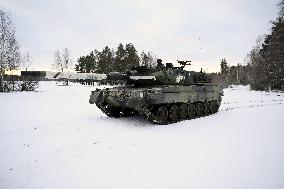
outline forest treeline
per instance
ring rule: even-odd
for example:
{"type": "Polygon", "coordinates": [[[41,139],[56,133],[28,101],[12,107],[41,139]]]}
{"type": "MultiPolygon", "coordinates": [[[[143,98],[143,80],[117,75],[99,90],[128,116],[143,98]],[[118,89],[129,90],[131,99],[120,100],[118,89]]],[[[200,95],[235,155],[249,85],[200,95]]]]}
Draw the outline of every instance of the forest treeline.
{"type": "Polygon", "coordinates": [[[278,5],[279,11],[278,16],[275,20],[271,22],[272,24],[270,31],[270,33],[258,38],[255,47],[249,52],[246,65],[229,66],[226,59],[222,59],[220,64],[221,68],[221,73],[212,73],[211,75],[214,83],[222,84],[225,86],[232,85],[236,85],[240,84],[245,85],[249,84],[253,90],[284,90],[284,0],[282,0],[278,5]]]}
{"type": "Polygon", "coordinates": [[[271,29],[270,33],[264,36],[258,40],[256,46],[252,50],[249,55],[249,61],[248,63],[251,67],[251,72],[250,74],[251,80],[250,84],[252,89],[259,90],[270,90],[268,89],[277,90],[284,90],[284,0],[283,0],[278,4],[279,10],[278,17],[272,23],[271,29]]]}
{"type": "Polygon", "coordinates": [[[112,49],[108,46],[104,47],[101,51],[97,50],[92,51],[89,55],[79,57],[77,61],[79,63],[75,65],[75,71],[82,73],[107,73],[116,71],[117,72],[124,72],[134,66],[142,65],[150,68],[156,66],[156,57],[150,52],[145,53],[144,50],[139,56],[138,52],[132,43],[125,44],[124,46],[121,42],[116,49],[112,49]]]}
{"type": "Polygon", "coordinates": [[[235,66],[229,66],[229,65],[226,59],[225,58],[221,60],[220,65],[220,72],[218,73],[209,73],[209,74],[212,79],[212,83],[216,84],[220,84],[226,87],[230,85],[246,85],[250,84],[251,80],[250,73],[252,68],[251,67],[249,64],[245,65],[238,64],[235,66]]]}

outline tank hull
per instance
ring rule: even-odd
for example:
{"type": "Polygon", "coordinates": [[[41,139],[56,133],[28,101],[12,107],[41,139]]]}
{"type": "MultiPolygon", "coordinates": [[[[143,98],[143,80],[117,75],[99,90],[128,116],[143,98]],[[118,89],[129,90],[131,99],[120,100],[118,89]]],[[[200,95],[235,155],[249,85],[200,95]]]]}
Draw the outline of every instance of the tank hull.
{"type": "Polygon", "coordinates": [[[191,85],[187,86],[175,85],[168,85],[166,86],[158,86],[133,88],[131,87],[118,87],[102,89],[97,89],[91,93],[89,101],[90,104],[96,104],[107,116],[116,117],[127,116],[135,114],[140,114],[145,115],[148,120],[154,123],[165,124],[179,121],[185,119],[193,118],[189,112],[186,117],[182,116],[182,110],[184,113],[186,107],[186,112],[193,105],[195,117],[198,112],[198,106],[200,110],[201,104],[202,104],[202,113],[204,115],[217,112],[220,105],[223,94],[223,90],[221,86],[213,85],[191,85]],[[162,122],[159,117],[161,112],[166,114],[166,121],[164,116],[162,122]],[[216,106],[210,111],[210,106],[216,106]],[[158,108],[162,107],[162,109],[158,108]]]}

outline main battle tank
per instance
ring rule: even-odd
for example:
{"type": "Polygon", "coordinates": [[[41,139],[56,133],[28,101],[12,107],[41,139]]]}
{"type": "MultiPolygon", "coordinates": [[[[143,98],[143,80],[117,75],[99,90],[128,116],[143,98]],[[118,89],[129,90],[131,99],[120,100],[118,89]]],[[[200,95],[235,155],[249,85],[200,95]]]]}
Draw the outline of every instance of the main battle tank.
{"type": "Polygon", "coordinates": [[[185,65],[190,65],[190,61],[177,61],[182,66],[174,68],[172,63],[167,63],[165,67],[160,59],[158,59],[157,67],[151,70],[142,66],[135,67],[132,71],[124,74],[113,72],[107,75],[106,81],[124,81],[123,86],[103,89],[97,89],[91,92],[89,103],[92,104],[96,104],[101,111],[110,117],[123,117],[138,114],[144,115],[150,122],[158,124],[165,124],[174,123],[182,120],[186,120],[209,115],[217,112],[221,103],[223,92],[222,86],[211,84],[210,80],[205,73],[184,70],[185,65]]]}

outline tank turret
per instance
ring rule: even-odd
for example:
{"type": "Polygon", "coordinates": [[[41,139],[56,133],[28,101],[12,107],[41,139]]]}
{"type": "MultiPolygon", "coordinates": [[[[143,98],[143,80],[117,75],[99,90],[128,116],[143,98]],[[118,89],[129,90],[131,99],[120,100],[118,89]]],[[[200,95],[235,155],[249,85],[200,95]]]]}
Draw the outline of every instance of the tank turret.
{"type": "Polygon", "coordinates": [[[106,80],[111,81],[116,81],[120,80],[125,82],[127,86],[133,85],[137,87],[144,87],[154,85],[182,85],[186,86],[191,85],[203,85],[211,82],[207,75],[201,71],[200,72],[190,71],[184,70],[185,66],[190,65],[190,61],[177,61],[182,66],[178,67],[173,67],[173,63],[166,63],[166,66],[163,65],[161,59],[158,59],[157,63],[157,67],[153,69],[150,69],[144,66],[135,66],[129,71],[125,74],[120,73],[116,72],[112,72],[108,74],[106,80]]]}

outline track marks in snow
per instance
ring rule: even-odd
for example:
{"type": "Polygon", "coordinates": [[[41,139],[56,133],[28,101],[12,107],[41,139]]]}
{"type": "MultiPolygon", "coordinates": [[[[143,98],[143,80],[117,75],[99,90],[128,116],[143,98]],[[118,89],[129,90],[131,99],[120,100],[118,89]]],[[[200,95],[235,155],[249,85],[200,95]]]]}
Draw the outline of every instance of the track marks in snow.
{"type": "Polygon", "coordinates": [[[249,86],[235,86],[232,88],[228,88],[224,89],[224,94],[220,109],[219,110],[220,112],[229,111],[237,109],[259,108],[261,108],[267,106],[276,106],[284,104],[284,97],[283,93],[275,92],[266,92],[256,91],[250,90],[249,86]]]}
{"type": "Polygon", "coordinates": [[[270,100],[252,101],[253,100],[247,101],[240,101],[226,102],[222,102],[222,104],[219,111],[228,111],[237,109],[250,108],[256,108],[265,106],[282,105],[284,103],[283,99],[272,99],[274,100],[270,100]]]}

